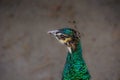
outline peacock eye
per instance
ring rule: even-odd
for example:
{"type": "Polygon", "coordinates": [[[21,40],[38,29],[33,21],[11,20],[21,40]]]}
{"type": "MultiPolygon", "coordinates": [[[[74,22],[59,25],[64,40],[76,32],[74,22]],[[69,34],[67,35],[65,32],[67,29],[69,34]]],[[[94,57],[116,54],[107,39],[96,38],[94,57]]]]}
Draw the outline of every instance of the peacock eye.
{"type": "Polygon", "coordinates": [[[65,40],[65,36],[64,35],[60,35],[60,38],[64,40],[65,40]]]}
{"type": "Polygon", "coordinates": [[[64,35],[60,35],[61,39],[62,38],[66,37],[64,35]]]}
{"type": "Polygon", "coordinates": [[[59,39],[66,40],[64,39],[69,38],[69,36],[64,34],[59,33],[55,36],[59,39]]]}

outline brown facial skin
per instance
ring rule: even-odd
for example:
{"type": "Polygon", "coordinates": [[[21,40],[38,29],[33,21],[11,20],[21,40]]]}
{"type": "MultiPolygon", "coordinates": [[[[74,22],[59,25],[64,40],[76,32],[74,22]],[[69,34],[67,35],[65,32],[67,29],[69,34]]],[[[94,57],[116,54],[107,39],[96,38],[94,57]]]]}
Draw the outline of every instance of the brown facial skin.
{"type": "Polygon", "coordinates": [[[78,44],[79,40],[77,37],[70,36],[63,34],[59,34],[61,35],[57,35],[56,37],[59,42],[66,45],[66,46],[71,48],[72,50],[76,50],[76,45],[78,44]]]}

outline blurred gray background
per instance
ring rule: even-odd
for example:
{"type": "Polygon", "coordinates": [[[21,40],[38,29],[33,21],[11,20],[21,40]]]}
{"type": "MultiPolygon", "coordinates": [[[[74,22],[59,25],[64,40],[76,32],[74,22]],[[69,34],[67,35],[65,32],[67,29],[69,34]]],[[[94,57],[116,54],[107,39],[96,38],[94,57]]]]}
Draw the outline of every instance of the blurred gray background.
{"type": "Polygon", "coordinates": [[[81,40],[83,49],[83,56],[88,66],[90,72],[92,76],[92,80],[120,80],[120,0],[0,0],[0,80],[61,80],[61,74],[65,61],[67,53],[67,49],[63,45],[59,44],[57,40],[47,34],[47,31],[55,29],[64,28],[62,27],[68,26],[72,27],[70,21],[74,20],[76,21],[76,25],[82,36],[81,40]]]}

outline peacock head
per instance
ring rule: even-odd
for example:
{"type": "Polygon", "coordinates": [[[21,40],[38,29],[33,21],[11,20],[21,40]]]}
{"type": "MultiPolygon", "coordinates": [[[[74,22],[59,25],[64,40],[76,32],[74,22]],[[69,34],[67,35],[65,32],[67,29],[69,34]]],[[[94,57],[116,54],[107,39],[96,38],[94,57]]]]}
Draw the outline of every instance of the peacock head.
{"type": "Polygon", "coordinates": [[[53,31],[48,31],[48,33],[53,35],[59,42],[67,46],[67,47],[69,51],[70,53],[71,51],[76,49],[76,45],[77,45],[80,39],[80,33],[77,31],[73,29],[69,28],[61,28],[63,29],[51,30],[53,31]]]}

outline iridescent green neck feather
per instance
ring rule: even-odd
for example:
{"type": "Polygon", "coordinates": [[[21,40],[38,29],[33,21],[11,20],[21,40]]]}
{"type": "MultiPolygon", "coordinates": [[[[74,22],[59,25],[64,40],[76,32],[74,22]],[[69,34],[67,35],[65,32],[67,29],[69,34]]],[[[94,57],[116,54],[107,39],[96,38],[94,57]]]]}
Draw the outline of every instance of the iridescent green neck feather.
{"type": "Polygon", "coordinates": [[[77,45],[77,46],[76,50],[72,52],[72,54],[68,52],[68,54],[66,60],[65,66],[62,74],[63,78],[62,76],[62,80],[90,80],[90,75],[87,68],[85,61],[83,60],[82,53],[81,43],[79,42],[77,45]]]}

